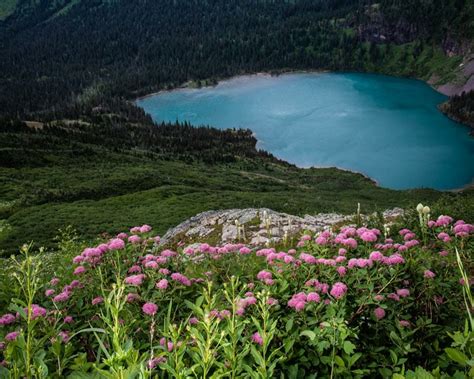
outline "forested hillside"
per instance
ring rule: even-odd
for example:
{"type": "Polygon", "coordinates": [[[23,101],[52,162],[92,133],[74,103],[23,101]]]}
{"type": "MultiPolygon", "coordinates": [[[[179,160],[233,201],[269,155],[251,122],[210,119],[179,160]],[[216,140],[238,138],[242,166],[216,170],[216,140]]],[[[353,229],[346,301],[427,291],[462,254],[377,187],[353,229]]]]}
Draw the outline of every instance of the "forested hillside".
{"type": "Polygon", "coordinates": [[[14,116],[24,116],[32,112],[58,110],[69,104],[86,102],[100,95],[130,98],[162,88],[174,87],[190,80],[198,81],[211,80],[242,73],[302,69],[321,69],[367,71],[418,77],[440,85],[457,78],[458,66],[470,49],[473,30],[474,12],[472,2],[455,0],[406,1],[384,0],[379,2],[347,0],[256,1],[252,0],[175,1],[167,0],[131,2],[127,1],[20,1],[15,11],[0,24],[0,108],[2,113],[14,116]]]}
{"type": "Polygon", "coordinates": [[[149,123],[143,113],[136,113],[134,107],[123,108],[119,101],[95,110],[82,110],[86,115],[79,120],[63,120],[43,123],[0,121],[0,245],[0,252],[14,252],[23,242],[32,240],[41,245],[51,246],[58,230],[70,224],[87,240],[102,232],[114,233],[135,223],[153,222],[159,234],[201,211],[241,207],[269,207],[279,211],[300,215],[323,212],[353,213],[359,201],[365,213],[400,206],[413,206],[422,201],[429,201],[435,209],[468,219],[474,212],[473,192],[468,190],[458,194],[448,194],[426,189],[397,191],[377,187],[371,180],[361,175],[335,169],[299,169],[255,149],[255,139],[248,131],[220,130],[209,128],[194,128],[187,125],[156,125],[149,123]]]}

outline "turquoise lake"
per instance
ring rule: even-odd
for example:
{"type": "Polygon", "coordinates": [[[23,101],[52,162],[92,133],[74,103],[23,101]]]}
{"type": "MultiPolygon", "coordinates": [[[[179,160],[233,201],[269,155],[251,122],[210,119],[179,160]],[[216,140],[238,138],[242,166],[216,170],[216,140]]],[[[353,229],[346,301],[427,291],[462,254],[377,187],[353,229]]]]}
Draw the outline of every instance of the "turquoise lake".
{"type": "Polygon", "coordinates": [[[474,139],[468,135],[469,129],[445,117],[436,107],[447,98],[421,81],[369,74],[347,73],[296,73],[273,77],[265,75],[244,76],[221,82],[217,86],[198,89],[182,89],[161,93],[137,100],[137,104],[142,107],[157,121],[188,121],[195,125],[208,125],[219,128],[250,128],[258,140],[258,147],[300,167],[336,167],[362,173],[374,179],[381,186],[396,189],[424,187],[439,189],[456,189],[472,182],[474,175],[474,139]]]}

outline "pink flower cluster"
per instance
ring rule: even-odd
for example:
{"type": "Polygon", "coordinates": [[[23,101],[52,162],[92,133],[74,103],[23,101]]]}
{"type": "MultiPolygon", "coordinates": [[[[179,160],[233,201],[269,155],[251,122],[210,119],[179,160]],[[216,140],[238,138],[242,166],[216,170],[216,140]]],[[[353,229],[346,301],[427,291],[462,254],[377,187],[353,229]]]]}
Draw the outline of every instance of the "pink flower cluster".
{"type": "Polygon", "coordinates": [[[12,314],[4,314],[4,315],[0,317],[0,325],[9,325],[15,322],[16,321],[16,317],[12,314]]]}
{"type": "Polygon", "coordinates": [[[130,229],[130,233],[135,234],[143,233],[147,233],[151,231],[152,229],[152,227],[148,225],[144,224],[146,225],[138,226],[134,227],[130,229]]]}
{"type": "MultiPolygon", "coordinates": [[[[40,317],[45,317],[47,313],[47,310],[44,308],[36,304],[32,304],[31,307],[31,319],[34,320],[40,317]]],[[[27,316],[28,308],[24,308],[24,311],[27,316]]]]}
{"type": "Polygon", "coordinates": [[[145,314],[148,315],[152,316],[155,315],[158,310],[158,306],[156,304],[149,302],[148,302],[143,305],[142,309],[145,314]]]}
{"type": "Polygon", "coordinates": [[[259,333],[257,332],[253,334],[251,339],[253,340],[251,341],[261,346],[263,345],[263,339],[259,333]]]}
{"type": "Polygon", "coordinates": [[[330,295],[337,299],[341,299],[346,293],[347,291],[347,287],[344,283],[340,282],[336,282],[332,287],[330,293],[330,295]]]}
{"type": "Polygon", "coordinates": [[[274,281],[272,275],[272,273],[268,271],[262,270],[257,275],[257,279],[263,282],[268,285],[273,285],[274,281]]]}
{"type": "Polygon", "coordinates": [[[139,274],[135,275],[132,275],[125,278],[125,283],[131,285],[136,286],[140,286],[145,278],[145,275],[143,274],[139,274]]]}
{"type": "Polygon", "coordinates": [[[227,318],[231,316],[231,312],[229,310],[225,310],[219,311],[215,309],[213,310],[211,310],[209,316],[212,318],[217,318],[221,320],[225,318],[227,318]]]}
{"type": "Polygon", "coordinates": [[[184,275],[180,273],[174,273],[172,274],[171,275],[171,279],[185,286],[191,286],[192,284],[191,280],[184,275]]]}
{"type": "Polygon", "coordinates": [[[246,297],[237,301],[237,307],[236,314],[240,316],[244,314],[247,307],[251,305],[255,305],[257,303],[257,299],[252,295],[254,294],[250,292],[246,292],[246,297]]]}

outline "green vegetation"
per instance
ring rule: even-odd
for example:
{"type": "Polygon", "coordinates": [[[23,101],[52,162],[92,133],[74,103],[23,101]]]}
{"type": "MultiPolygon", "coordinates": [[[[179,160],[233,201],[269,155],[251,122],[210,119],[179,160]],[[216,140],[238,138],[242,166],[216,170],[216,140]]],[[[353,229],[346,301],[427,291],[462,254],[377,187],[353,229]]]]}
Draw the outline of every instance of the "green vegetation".
{"type": "Polygon", "coordinates": [[[228,0],[200,1],[146,0],[136,4],[126,0],[85,2],[69,0],[36,3],[33,7],[25,0],[17,7],[17,11],[0,24],[0,84],[0,113],[25,119],[40,118],[44,111],[53,111],[100,96],[111,98],[130,98],[190,82],[199,85],[213,82],[217,79],[245,73],[308,69],[319,70],[368,71],[426,79],[435,78],[437,85],[457,79],[457,66],[463,58],[463,46],[470,46],[474,13],[471,2],[466,0],[395,1],[319,0],[279,1],[228,0]],[[451,58],[447,51],[456,53],[451,58]]]}
{"type": "Polygon", "coordinates": [[[299,169],[255,149],[255,139],[246,131],[221,131],[209,128],[194,128],[183,125],[153,125],[142,115],[125,119],[118,114],[111,116],[114,110],[103,108],[102,113],[82,119],[80,123],[51,123],[37,129],[18,123],[4,122],[0,128],[0,157],[4,163],[0,171],[0,216],[5,224],[0,233],[0,248],[12,253],[23,243],[31,240],[50,247],[58,229],[72,224],[84,238],[93,238],[102,231],[113,234],[134,224],[145,223],[153,224],[159,233],[202,211],[213,209],[253,207],[267,207],[280,211],[301,215],[308,213],[329,212],[353,213],[359,201],[364,211],[369,212],[397,206],[411,206],[421,201],[455,203],[460,208],[448,207],[456,217],[469,219],[474,213],[474,191],[470,190],[460,194],[450,194],[429,190],[396,191],[380,188],[361,175],[335,169],[299,169]]]}
{"type": "Polygon", "coordinates": [[[464,93],[459,96],[455,96],[445,103],[441,105],[440,109],[450,117],[459,122],[464,123],[474,128],[474,90],[468,93],[464,93]]]}
{"type": "Polygon", "coordinates": [[[6,269],[0,271],[0,378],[71,379],[106,379],[271,378],[366,378],[425,379],[472,378],[474,374],[474,330],[472,284],[474,236],[474,226],[446,215],[440,216],[427,206],[420,205],[387,229],[384,219],[373,219],[357,228],[344,225],[315,235],[304,231],[292,242],[284,241],[281,246],[249,246],[239,237],[224,246],[199,243],[177,247],[156,245],[156,234],[150,225],[136,226],[112,239],[99,239],[85,246],[71,229],[62,230],[55,252],[34,251],[30,246],[23,247],[20,255],[2,261],[6,269]]]}
{"type": "Polygon", "coordinates": [[[9,16],[10,14],[14,12],[18,0],[2,0],[2,2],[0,2],[0,20],[2,20],[9,16]]]}

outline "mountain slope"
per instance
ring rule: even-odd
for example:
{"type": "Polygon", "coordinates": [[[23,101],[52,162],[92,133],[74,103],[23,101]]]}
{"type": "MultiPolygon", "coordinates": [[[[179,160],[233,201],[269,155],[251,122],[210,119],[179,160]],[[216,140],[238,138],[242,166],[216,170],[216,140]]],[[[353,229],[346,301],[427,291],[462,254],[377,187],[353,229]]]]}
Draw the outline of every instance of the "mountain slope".
{"type": "Polygon", "coordinates": [[[249,72],[312,69],[367,71],[422,78],[437,85],[466,80],[458,66],[471,55],[473,15],[470,1],[411,0],[407,1],[384,0],[380,2],[347,0],[298,1],[294,2],[241,0],[185,1],[178,2],[167,0],[132,2],[123,1],[107,2],[97,0],[85,2],[59,1],[50,6],[33,7],[31,12],[17,11],[0,24],[0,54],[6,58],[0,62],[0,84],[5,90],[0,95],[0,108],[3,113],[16,116],[46,110],[51,111],[95,95],[131,97],[164,88],[174,87],[190,80],[214,79],[249,72]],[[69,12],[51,17],[66,6],[69,12]]]}

